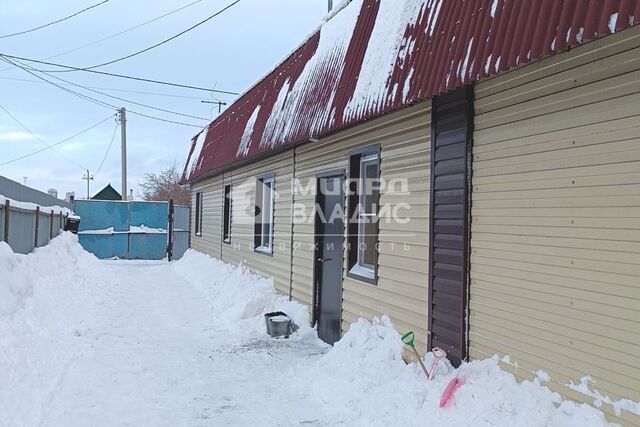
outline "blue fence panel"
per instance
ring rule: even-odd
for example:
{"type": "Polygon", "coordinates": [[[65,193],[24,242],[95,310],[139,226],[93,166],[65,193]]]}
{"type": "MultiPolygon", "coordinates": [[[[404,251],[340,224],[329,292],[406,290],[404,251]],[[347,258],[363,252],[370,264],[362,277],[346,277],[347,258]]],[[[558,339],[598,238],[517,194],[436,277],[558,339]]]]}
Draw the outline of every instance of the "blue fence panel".
{"type": "Polygon", "coordinates": [[[128,259],[128,247],[129,243],[128,238],[128,233],[124,232],[114,234],[79,234],[79,242],[85,250],[93,254],[100,259],[110,259],[115,258],[128,259]]]}
{"type": "Polygon", "coordinates": [[[160,260],[165,258],[167,245],[168,211],[168,202],[133,202],[111,201],[94,201],[78,200],[75,204],[75,212],[81,217],[79,231],[79,241],[86,250],[93,253],[100,258],[115,258],[160,260]],[[108,228],[113,228],[113,233],[104,233],[108,228]]]}
{"type": "Polygon", "coordinates": [[[168,203],[164,202],[138,202],[134,201],[130,203],[130,226],[143,226],[150,228],[162,229],[166,230],[168,225],[168,203]]]}
{"type": "Polygon", "coordinates": [[[167,233],[129,233],[129,259],[161,260],[166,257],[167,241],[167,233]]]}
{"type": "Polygon", "coordinates": [[[154,229],[152,232],[140,232],[132,231],[129,236],[129,258],[134,259],[144,259],[159,260],[165,258],[166,254],[167,240],[168,216],[168,203],[164,202],[138,202],[134,201],[130,203],[130,227],[142,227],[154,229]],[[163,234],[154,230],[165,230],[163,234]]]}
{"type": "Polygon", "coordinates": [[[104,230],[113,227],[114,231],[129,232],[129,202],[112,201],[75,200],[74,212],[81,217],[79,231],[100,230],[104,230]]]}

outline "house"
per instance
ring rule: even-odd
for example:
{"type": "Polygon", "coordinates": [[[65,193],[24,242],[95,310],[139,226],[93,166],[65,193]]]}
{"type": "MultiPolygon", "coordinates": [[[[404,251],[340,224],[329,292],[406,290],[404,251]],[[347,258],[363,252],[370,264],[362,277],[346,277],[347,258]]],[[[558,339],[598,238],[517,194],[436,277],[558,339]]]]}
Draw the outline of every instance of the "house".
{"type": "Polygon", "coordinates": [[[353,0],[345,3],[285,60],[237,100],[192,141],[182,180],[192,188],[192,247],[228,262],[241,263],[274,280],[277,290],[309,306],[321,338],[334,343],[356,318],[388,314],[400,331],[414,330],[421,351],[436,345],[446,350],[452,363],[499,354],[504,368],[520,379],[533,379],[540,370],[549,374],[551,388],[572,399],[602,406],[610,420],[626,425],[640,425],[640,386],[640,26],[640,1],[498,0],[353,0]]]}
{"type": "Polygon", "coordinates": [[[90,198],[93,200],[98,200],[119,201],[123,199],[119,192],[112,187],[110,183],[106,185],[106,186],[93,196],[90,198]]]}

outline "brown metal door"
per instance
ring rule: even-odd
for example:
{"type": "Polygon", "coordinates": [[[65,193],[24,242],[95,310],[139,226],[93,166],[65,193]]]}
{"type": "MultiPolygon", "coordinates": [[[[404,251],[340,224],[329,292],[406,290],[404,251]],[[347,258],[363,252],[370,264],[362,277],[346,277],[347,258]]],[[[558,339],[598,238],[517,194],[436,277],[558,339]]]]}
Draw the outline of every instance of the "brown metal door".
{"type": "Polygon", "coordinates": [[[467,357],[467,307],[469,267],[469,236],[470,206],[469,195],[471,171],[471,146],[473,118],[473,93],[471,87],[465,88],[434,98],[432,115],[431,190],[429,310],[430,347],[437,346],[447,351],[450,360],[456,367],[467,357]]]}

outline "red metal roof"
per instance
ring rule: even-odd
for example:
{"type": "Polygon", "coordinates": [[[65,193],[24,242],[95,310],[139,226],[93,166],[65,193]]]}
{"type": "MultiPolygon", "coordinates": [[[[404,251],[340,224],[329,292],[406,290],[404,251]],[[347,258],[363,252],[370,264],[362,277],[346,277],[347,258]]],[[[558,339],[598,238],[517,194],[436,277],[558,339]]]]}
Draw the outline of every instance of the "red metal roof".
{"type": "Polygon", "coordinates": [[[429,98],[480,79],[555,53],[633,25],[640,19],[640,0],[353,0],[343,4],[340,10],[281,64],[237,100],[202,133],[194,138],[183,176],[183,181],[190,181],[224,168],[312,138],[317,138],[429,98]]]}

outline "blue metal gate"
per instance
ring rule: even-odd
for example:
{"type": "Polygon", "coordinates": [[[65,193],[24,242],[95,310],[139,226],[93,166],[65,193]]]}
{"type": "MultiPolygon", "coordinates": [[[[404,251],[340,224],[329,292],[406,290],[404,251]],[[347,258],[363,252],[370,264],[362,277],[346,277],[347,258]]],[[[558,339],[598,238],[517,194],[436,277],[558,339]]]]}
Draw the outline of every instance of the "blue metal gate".
{"type": "Polygon", "coordinates": [[[79,241],[83,248],[102,259],[109,259],[113,258],[128,259],[160,260],[166,257],[167,249],[167,235],[169,208],[167,202],[119,201],[108,201],[76,200],[74,208],[75,212],[81,217],[79,232],[79,241]]]}

